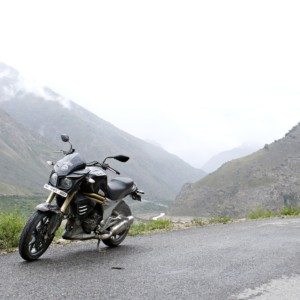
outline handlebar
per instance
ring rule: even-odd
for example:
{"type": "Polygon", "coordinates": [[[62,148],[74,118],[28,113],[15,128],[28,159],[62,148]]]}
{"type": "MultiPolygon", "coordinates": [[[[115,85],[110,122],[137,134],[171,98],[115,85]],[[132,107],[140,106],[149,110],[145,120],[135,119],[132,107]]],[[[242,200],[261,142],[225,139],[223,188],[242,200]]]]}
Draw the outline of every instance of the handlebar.
{"type": "Polygon", "coordinates": [[[120,172],[110,166],[106,163],[99,163],[99,164],[104,170],[108,170],[107,169],[117,174],[118,175],[120,175],[120,172]]]}
{"type": "Polygon", "coordinates": [[[117,174],[118,175],[120,175],[120,172],[117,170],[113,168],[106,163],[100,163],[96,161],[92,161],[94,162],[87,163],[87,166],[98,166],[105,170],[109,170],[117,174]]]}
{"type": "Polygon", "coordinates": [[[61,153],[65,155],[67,155],[71,154],[75,152],[75,149],[72,148],[68,151],[61,150],[55,151],[53,152],[56,153],[61,153]]]}
{"type": "Polygon", "coordinates": [[[120,175],[120,172],[109,166],[108,165],[108,169],[114,172],[118,175],[120,175]]]}
{"type": "Polygon", "coordinates": [[[63,153],[65,155],[73,154],[75,151],[75,150],[72,145],[69,141],[69,137],[67,135],[63,135],[61,136],[63,141],[64,142],[68,142],[70,146],[69,150],[67,151],[64,150],[54,151],[54,153],[63,153]]]}

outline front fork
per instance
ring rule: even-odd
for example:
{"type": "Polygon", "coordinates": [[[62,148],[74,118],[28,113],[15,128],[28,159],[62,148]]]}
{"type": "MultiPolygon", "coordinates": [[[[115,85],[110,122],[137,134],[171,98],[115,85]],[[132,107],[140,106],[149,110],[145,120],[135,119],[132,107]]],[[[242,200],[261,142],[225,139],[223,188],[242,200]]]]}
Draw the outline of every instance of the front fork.
{"type": "MultiPolygon", "coordinates": [[[[76,193],[76,191],[66,197],[64,202],[60,209],[60,212],[63,214],[65,214],[68,208],[76,193]]],[[[56,194],[53,192],[51,192],[48,197],[46,201],[47,204],[51,204],[51,203],[54,199],[56,194]]]]}
{"type": "Polygon", "coordinates": [[[46,201],[46,203],[51,204],[51,203],[54,199],[55,197],[55,193],[53,192],[51,192],[48,197],[46,201]]]}
{"type": "Polygon", "coordinates": [[[48,212],[52,214],[53,217],[50,218],[50,222],[49,226],[48,233],[50,236],[54,235],[56,231],[59,227],[68,208],[76,193],[76,191],[71,194],[67,196],[63,204],[60,209],[59,211],[56,206],[52,205],[51,204],[51,203],[54,199],[56,194],[53,192],[51,192],[46,200],[46,203],[41,204],[37,206],[37,210],[44,212],[48,212]]]}

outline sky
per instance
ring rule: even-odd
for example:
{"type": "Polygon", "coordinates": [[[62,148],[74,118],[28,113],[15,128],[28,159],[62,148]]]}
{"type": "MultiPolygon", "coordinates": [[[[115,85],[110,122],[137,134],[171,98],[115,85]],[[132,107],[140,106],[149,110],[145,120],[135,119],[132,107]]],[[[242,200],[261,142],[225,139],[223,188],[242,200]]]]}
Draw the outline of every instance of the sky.
{"type": "Polygon", "coordinates": [[[45,85],[69,98],[122,129],[140,138],[153,141],[195,166],[200,167],[214,154],[245,144],[262,146],[282,137],[286,132],[300,121],[300,2],[284,0],[234,1],[175,1],[154,0],[148,1],[82,1],[70,0],[32,1],[0,1],[0,61],[14,67],[26,78],[40,85],[45,85]]]}

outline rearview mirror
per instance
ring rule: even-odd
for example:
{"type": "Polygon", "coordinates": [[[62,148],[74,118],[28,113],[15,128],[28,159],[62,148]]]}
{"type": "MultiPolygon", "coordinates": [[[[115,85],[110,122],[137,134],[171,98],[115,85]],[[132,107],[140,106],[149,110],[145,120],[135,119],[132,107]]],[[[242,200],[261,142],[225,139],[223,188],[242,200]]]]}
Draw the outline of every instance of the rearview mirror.
{"type": "Polygon", "coordinates": [[[120,155],[116,155],[118,156],[114,156],[113,158],[121,162],[126,162],[130,159],[129,158],[128,156],[120,155]]]}
{"type": "Polygon", "coordinates": [[[62,141],[65,142],[69,142],[69,136],[65,134],[62,134],[61,137],[62,141]]]}

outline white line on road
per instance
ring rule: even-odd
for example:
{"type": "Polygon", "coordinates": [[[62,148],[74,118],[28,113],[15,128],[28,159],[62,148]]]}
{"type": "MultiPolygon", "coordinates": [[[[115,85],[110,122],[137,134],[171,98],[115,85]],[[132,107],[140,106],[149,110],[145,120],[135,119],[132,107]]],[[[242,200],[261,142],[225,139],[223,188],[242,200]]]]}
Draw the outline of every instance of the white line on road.
{"type": "Polygon", "coordinates": [[[157,220],[162,217],[165,216],[165,213],[159,213],[161,214],[157,216],[152,218],[152,220],[157,220]]]}
{"type": "Polygon", "coordinates": [[[285,276],[280,279],[276,279],[272,280],[268,283],[262,285],[253,289],[246,289],[241,293],[235,296],[233,296],[229,299],[246,300],[250,299],[261,300],[287,300],[300,299],[300,275],[294,275],[290,277],[285,276]]]}
{"type": "Polygon", "coordinates": [[[274,226],[278,226],[283,227],[288,225],[289,226],[296,227],[300,227],[300,220],[298,219],[296,220],[284,220],[280,221],[276,220],[261,224],[258,225],[258,227],[270,226],[270,225],[274,226]]]}

